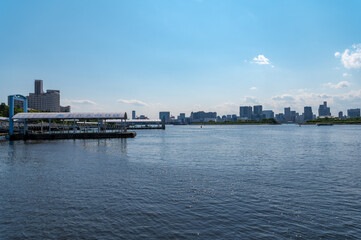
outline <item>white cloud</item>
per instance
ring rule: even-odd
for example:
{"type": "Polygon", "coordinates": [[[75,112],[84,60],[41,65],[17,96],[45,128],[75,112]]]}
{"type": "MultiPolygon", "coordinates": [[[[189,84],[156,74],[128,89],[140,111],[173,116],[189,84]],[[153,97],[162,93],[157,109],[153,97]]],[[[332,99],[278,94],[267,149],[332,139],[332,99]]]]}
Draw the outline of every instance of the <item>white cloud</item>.
{"type": "Polygon", "coordinates": [[[69,104],[84,105],[95,105],[97,104],[93,101],[84,99],[85,100],[66,100],[64,101],[71,103],[69,104]]]}
{"type": "Polygon", "coordinates": [[[349,77],[353,75],[348,73],[343,73],[343,77],[349,77]]]}
{"type": "Polygon", "coordinates": [[[255,87],[251,87],[250,90],[257,90],[257,88],[255,87]]]}
{"type": "Polygon", "coordinates": [[[255,97],[251,96],[245,96],[242,100],[242,102],[249,104],[259,104],[259,100],[255,97]]]}
{"type": "Polygon", "coordinates": [[[257,57],[253,58],[253,63],[255,63],[261,65],[266,65],[270,64],[270,60],[263,55],[258,55],[257,57]]]}
{"type": "Polygon", "coordinates": [[[283,101],[292,102],[296,99],[294,97],[288,94],[282,94],[284,95],[276,96],[272,97],[272,100],[279,101],[283,101]]]}
{"type": "Polygon", "coordinates": [[[341,60],[345,68],[349,69],[353,68],[356,69],[361,68],[361,44],[357,44],[359,45],[353,45],[351,50],[347,49],[341,54],[342,53],[338,52],[334,53],[335,57],[341,57],[341,60]]]}
{"type": "Polygon", "coordinates": [[[132,100],[118,99],[117,102],[121,103],[130,104],[136,106],[148,106],[150,105],[146,103],[139,100],[132,100]]]}
{"type": "Polygon", "coordinates": [[[337,89],[346,88],[350,86],[350,83],[347,81],[342,81],[336,84],[330,83],[331,82],[327,83],[327,87],[328,86],[331,88],[337,89]]]}
{"type": "Polygon", "coordinates": [[[61,105],[65,105],[63,106],[70,105],[71,107],[71,111],[74,112],[102,112],[107,111],[106,107],[95,102],[91,100],[85,99],[64,99],[61,101],[61,105]]]}

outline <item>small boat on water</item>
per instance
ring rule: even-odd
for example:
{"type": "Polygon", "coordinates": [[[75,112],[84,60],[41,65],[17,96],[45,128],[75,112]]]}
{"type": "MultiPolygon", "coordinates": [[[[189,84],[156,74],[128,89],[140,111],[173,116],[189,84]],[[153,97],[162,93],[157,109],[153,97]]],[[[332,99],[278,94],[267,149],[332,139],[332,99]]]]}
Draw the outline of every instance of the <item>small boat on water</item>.
{"type": "Polygon", "coordinates": [[[333,123],[318,123],[315,125],[320,126],[333,126],[333,123]]]}

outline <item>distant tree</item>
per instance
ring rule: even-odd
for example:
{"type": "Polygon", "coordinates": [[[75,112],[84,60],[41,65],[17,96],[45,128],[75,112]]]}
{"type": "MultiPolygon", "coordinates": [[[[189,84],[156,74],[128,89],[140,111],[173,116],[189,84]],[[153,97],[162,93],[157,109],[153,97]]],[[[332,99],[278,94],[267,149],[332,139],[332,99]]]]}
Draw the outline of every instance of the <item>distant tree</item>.
{"type": "MultiPolygon", "coordinates": [[[[0,116],[5,117],[9,117],[9,106],[4,103],[1,103],[0,106],[0,116]]],[[[23,109],[16,107],[14,107],[14,114],[16,114],[24,111],[23,110],[23,109]]]]}
{"type": "Polygon", "coordinates": [[[5,103],[1,103],[0,106],[0,116],[4,117],[8,117],[9,113],[9,108],[5,103]]]}

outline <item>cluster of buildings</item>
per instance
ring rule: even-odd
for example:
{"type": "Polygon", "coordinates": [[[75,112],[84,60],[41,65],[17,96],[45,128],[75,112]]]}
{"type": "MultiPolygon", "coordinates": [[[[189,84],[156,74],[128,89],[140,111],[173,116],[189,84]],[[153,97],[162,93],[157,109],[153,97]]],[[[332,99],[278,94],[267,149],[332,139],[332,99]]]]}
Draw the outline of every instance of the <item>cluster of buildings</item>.
{"type": "MultiPolygon", "coordinates": [[[[27,96],[28,102],[28,108],[31,109],[40,111],[51,112],[70,112],[72,107],[68,106],[61,106],[60,103],[60,91],[58,90],[46,90],[46,92],[43,91],[43,80],[35,80],[34,87],[34,93],[29,93],[29,96],[27,96]]],[[[23,108],[23,101],[15,100],[14,101],[14,106],[16,107],[23,108]]],[[[9,98],[8,101],[9,103],[9,98]]]]}
{"type": "MultiPolygon", "coordinates": [[[[216,112],[206,112],[202,111],[196,112],[192,112],[189,117],[186,117],[185,113],[180,113],[178,117],[171,116],[170,112],[165,111],[163,112],[159,112],[159,119],[163,120],[169,124],[185,124],[205,122],[213,121],[217,122],[234,121],[242,120],[247,121],[255,120],[253,121],[259,121],[263,119],[274,119],[280,123],[302,123],[316,118],[316,114],[314,114],[311,106],[305,106],[303,113],[299,113],[293,110],[289,107],[284,108],[284,112],[276,114],[271,110],[263,110],[263,105],[257,105],[253,106],[239,106],[239,115],[233,114],[218,116],[216,112]]],[[[330,107],[327,106],[326,100],[323,104],[319,105],[318,112],[318,117],[322,118],[327,117],[332,117],[331,114],[330,107]]],[[[347,109],[347,116],[344,116],[342,111],[338,113],[338,118],[343,119],[345,118],[360,117],[360,108],[354,109],[347,109]]]]}
{"type": "MultiPolygon", "coordinates": [[[[182,124],[199,123],[212,121],[219,122],[244,120],[247,121],[251,120],[258,121],[265,119],[274,119],[280,123],[302,123],[316,118],[316,114],[313,113],[311,106],[304,106],[304,112],[301,114],[295,111],[292,111],[290,107],[284,108],[284,112],[276,114],[271,110],[263,110],[263,105],[257,105],[253,106],[239,106],[239,115],[233,114],[218,116],[216,112],[203,112],[205,111],[192,112],[188,118],[185,113],[180,113],[178,117],[171,116],[170,111],[165,111],[159,112],[159,119],[163,120],[168,124],[182,124]]],[[[35,80],[34,87],[34,93],[29,93],[28,100],[28,108],[40,111],[51,112],[71,112],[71,106],[60,106],[60,90],[49,90],[43,91],[43,80],[35,80]]],[[[326,100],[323,104],[319,105],[318,112],[318,117],[322,118],[325,117],[332,117],[330,107],[327,106],[326,100]]],[[[348,111],[346,117],[341,110],[338,114],[338,118],[342,119],[347,118],[360,117],[360,108],[346,110],[348,111]]],[[[136,111],[132,110],[132,119],[150,119],[144,115],[136,116],[136,111]]],[[[22,101],[15,100],[14,105],[20,108],[24,107],[22,101]]]]}
{"type": "Polygon", "coordinates": [[[144,115],[136,116],[136,112],[134,109],[132,112],[132,120],[139,120],[140,119],[145,120],[150,119],[148,117],[144,115]]]}

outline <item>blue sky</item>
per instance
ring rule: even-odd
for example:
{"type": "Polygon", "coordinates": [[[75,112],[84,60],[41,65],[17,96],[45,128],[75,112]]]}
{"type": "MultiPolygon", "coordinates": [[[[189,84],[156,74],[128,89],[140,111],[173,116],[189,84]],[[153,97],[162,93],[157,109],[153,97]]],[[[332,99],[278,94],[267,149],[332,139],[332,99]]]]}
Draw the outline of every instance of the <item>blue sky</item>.
{"type": "Polygon", "coordinates": [[[138,115],[143,114],[156,118],[159,111],[169,111],[175,116],[182,112],[188,113],[199,110],[216,111],[220,114],[236,114],[240,105],[263,104],[265,109],[271,109],[278,113],[288,106],[303,113],[303,106],[312,106],[314,113],[323,100],[328,101],[333,115],[350,108],[361,107],[361,33],[360,29],[361,15],[361,1],[217,1],[198,0],[150,1],[94,1],[88,0],[34,1],[2,0],[0,6],[0,101],[5,103],[8,95],[18,93],[25,95],[33,91],[34,79],[43,79],[45,89],[59,89],[61,93],[61,105],[72,105],[72,111],[127,111],[136,110],[138,115]]]}

